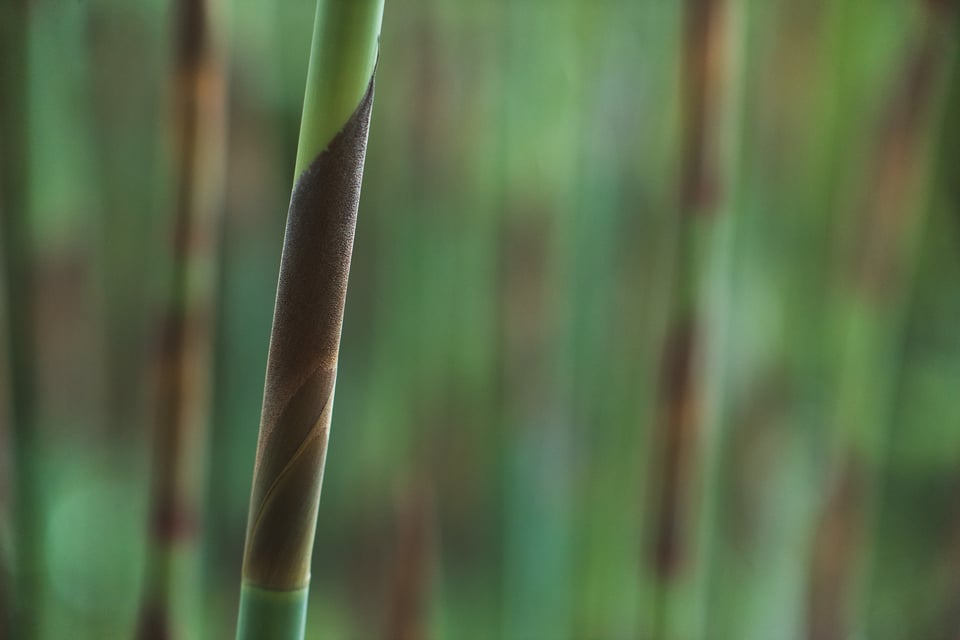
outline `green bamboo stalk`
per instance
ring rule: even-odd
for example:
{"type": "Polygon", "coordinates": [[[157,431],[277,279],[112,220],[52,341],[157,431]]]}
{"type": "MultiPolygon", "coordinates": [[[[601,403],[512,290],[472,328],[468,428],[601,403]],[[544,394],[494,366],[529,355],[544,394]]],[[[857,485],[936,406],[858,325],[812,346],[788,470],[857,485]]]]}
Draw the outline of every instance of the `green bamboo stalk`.
{"type": "Polygon", "coordinates": [[[96,143],[90,150],[98,202],[98,254],[95,265],[99,282],[100,365],[103,388],[103,429],[110,443],[111,454],[123,461],[140,434],[146,408],[149,330],[152,319],[148,313],[166,291],[158,291],[167,262],[164,243],[152,242],[168,218],[162,214],[170,200],[157,190],[169,174],[163,161],[156,125],[164,114],[157,76],[168,69],[159,52],[167,50],[158,44],[166,30],[158,26],[161,1],[119,6],[114,0],[93,0],[85,5],[90,93],[89,104],[96,143]],[[136,64],[117,52],[128,51],[135,46],[138,52],[136,64]]]}
{"type": "Polygon", "coordinates": [[[333,400],[339,344],[373,93],[373,79],[378,53],[383,0],[318,0],[296,167],[296,177],[288,214],[270,347],[243,565],[237,636],[238,640],[302,638],[306,618],[311,559],[333,400]]]}
{"type": "Polygon", "coordinates": [[[859,636],[863,632],[875,542],[874,528],[878,517],[893,402],[882,402],[877,399],[894,398],[901,355],[902,329],[910,295],[919,236],[924,226],[932,162],[933,136],[940,120],[947,73],[956,50],[953,9],[949,3],[923,3],[926,14],[897,76],[877,138],[878,142],[848,240],[838,292],[841,298],[837,306],[844,339],[835,409],[837,427],[831,445],[830,477],[815,534],[809,586],[808,638],[826,639],[859,636]]]}
{"type": "Polygon", "coordinates": [[[176,193],[172,253],[172,286],[161,314],[163,322],[158,371],[158,418],[154,431],[152,489],[149,522],[148,583],[141,609],[138,634],[142,638],[196,638],[200,608],[199,561],[200,521],[209,422],[215,289],[223,195],[225,158],[226,75],[223,68],[219,5],[213,0],[181,0],[176,3],[176,60],[174,69],[176,193]]]}
{"type": "Polygon", "coordinates": [[[571,278],[572,232],[570,224],[575,208],[578,129],[570,124],[576,120],[577,95],[572,89],[583,75],[571,44],[578,23],[575,2],[564,1],[552,4],[516,2],[504,6],[503,43],[505,73],[503,98],[503,208],[501,251],[501,356],[502,396],[499,400],[504,439],[503,637],[509,639],[546,637],[561,640],[572,637],[576,597],[574,588],[574,485],[579,451],[571,412],[574,381],[570,340],[573,301],[564,294],[571,278]]]}
{"type": "Polygon", "coordinates": [[[11,428],[11,446],[14,470],[13,516],[15,525],[14,607],[13,624],[16,637],[28,640],[39,633],[42,581],[41,541],[43,529],[36,422],[36,338],[34,326],[33,239],[29,217],[28,68],[29,1],[13,0],[0,6],[0,148],[0,204],[3,270],[7,330],[6,334],[11,388],[9,392],[11,428]]]}
{"type": "Polygon", "coordinates": [[[722,420],[721,391],[725,373],[724,334],[725,302],[737,195],[738,133],[740,106],[739,39],[743,4],[737,0],[688,0],[683,7],[680,113],[681,136],[679,182],[673,280],[675,284],[662,356],[658,415],[651,442],[653,478],[651,560],[654,584],[652,612],[652,636],[661,640],[700,638],[705,632],[713,522],[718,486],[717,454],[722,420]]]}
{"type": "Polygon", "coordinates": [[[592,69],[581,75],[577,176],[577,210],[571,224],[574,241],[571,263],[573,369],[575,382],[570,393],[575,425],[589,425],[578,444],[581,489],[576,492],[576,592],[572,638],[640,638],[638,609],[643,601],[636,564],[623,561],[636,555],[641,531],[636,512],[623,506],[642,504],[643,468],[637,464],[637,452],[643,450],[646,431],[638,428],[637,416],[649,406],[649,374],[642,365],[651,361],[642,347],[650,334],[649,315],[640,310],[657,308],[648,278],[655,278],[651,259],[656,253],[647,249],[640,226],[650,223],[638,214],[631,189],[643,192],[650,175],[623,166],[628,158],[616,152],[626,131],[642,140],[661,123],[641,106],[644,93],[656,93],[657,77],[649,68],[634,69],[637,60],[649,56],[659,42],[648,37],[650,7],[641,3],[613,8],[603,3],[582,3],[578,8],[580,69],[592,69]],[[630,70],[645,80],[623,88],[622,111],[613,110],[604,87],[619,83],[629,59],[630,70]],[[628,171],[636,180],[622,180],[628,171]],[[645,32],[638,38],[636,26],[645,32]]]}

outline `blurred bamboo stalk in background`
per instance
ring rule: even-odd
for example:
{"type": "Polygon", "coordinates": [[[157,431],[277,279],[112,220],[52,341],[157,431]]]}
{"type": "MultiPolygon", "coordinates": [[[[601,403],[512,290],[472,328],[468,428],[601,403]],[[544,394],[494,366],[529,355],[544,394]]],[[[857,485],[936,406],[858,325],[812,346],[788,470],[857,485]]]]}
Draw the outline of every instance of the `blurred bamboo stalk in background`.
{"type": "Polygon", "coordinates": [[[831,455],[830,474],[815,534],[808,589],[808,637],[812,640],[839,640],[867,633],[865,612],[869,599],[871,565],[875,560],[875,531],[883,488],[883,474],[901,359],[903,321],[911,294],[917,242],[925,222],[935,137],[940,119],[951,115],[941,112],[947,74],[956,48],[954,2],[923,2],[921,25],[908,45],[907,56],[893,82],[859,200],[843,244],[838,290],[843,344],[835,409],[836,429],[831,455]]]}
{"type": "Polygon", "coordinates": [[[224,57],[222,8],[217,0],[179,0],[175,4],[175,47],[173,116],[175,195],[171,252],[172,274],[167,300],[160,313],[162,320],[157,366],[157,419],[153,427],[153,467],[148,530],[149,542],[147,583],[140,613],[138,636],[143,639],[170,640],[200,637],[203,594],[200,583],[200,546],[210,413],[216,291],[223,206],[226,147],[226,76],[224,57]]]}
{"type": "Polygon", "coordinates": [[[158,3],[135,3],[113,0],[92,0],[86,4],[85,34],[89,51],[90,105],[96,144],[91,154],[95,165],[93,172],[97,182],[99,247],[95,266],[99,274],[100,336],[103,415],[98,420],[111,441],[112,454],[123,460],[128,448],[152,423],[145,419],[149,368],[152,318],[148,312],[168,296],[167,288],[156,285],[170,263],[165,243],[152,241],[163,236],[172,200],[165,189],[173,166],[166,166],[167,154],[162,152],[172,127],[156,131],[166,112],[160,105],[168,94],[159,89],[166,84],[160,79],[170,66],[161,58],[166,52],[156,22],[162,13],[158,3]]]}
{"type": "Polygon", "coordinates": [[[572,342],[574,301],[570,291],[576,242],[570,223],[577,206],[581,99],[577,89],[584,74],[571,42],[579,25],[578,3],[567,0],[556,3],[503,3],[502,165],[502,196],[500,250],[500,365],[504,460],[503,637],[509,640],[542,637],[564,640],[572,637],[577,605],[575,582],[575,517],[573,495],[578,469],[577,431],[572,411],[575,388],[572,342]]]}
{"type": "Polygon", "coordinates": [[[267,368],[263,405],[243,563],[243,575],[237,637],[242,640],[304,637],[312,553],[333,401],[340,338],[372,102],[384,0],[318,0],[297,157],[295,182],[288,215],[267,368]]]}
{"type": "Polygon", "coordinates": [[[717,489],[716,456],[723,418],[719,397],[724,374],[723,317],[736,205],[740,92],[740,59],[738,52],[743,6],[739,0],[686,0],[682,17],[680,99],[680,161],[672,296],[660,370],[658,415],[651,434],[649,467],[652,471],[649,554],[655,583],[651,634],[658,640],[671,640],[704,637],[712,523],[717,489]]]}
{"type": "Polygon", "coordinates": [[[429,484],[418,479],[398,500],[396,523],[396,539],[393,564],[394,564],[386,622],[382,637],[386,640],[428,640],[431,636],[429,629],[429,605],[435,550],[435,507],[429,484]]]}
{"type": "Polygon", "coordinates": [[[30,2],[26,0],[9,0],[0,7],[0,202],[4,306],[9,379],[10,433],[13,497],[14,546],[13,569],[14,582],[11,588],[14,636],[26,640],[37,637],[40,631],[43,585],[42,542],[44,534],[44,505],[39,463],[37,421],[34,244],[30,214],[30,168],[28,95],[30,2]]]}

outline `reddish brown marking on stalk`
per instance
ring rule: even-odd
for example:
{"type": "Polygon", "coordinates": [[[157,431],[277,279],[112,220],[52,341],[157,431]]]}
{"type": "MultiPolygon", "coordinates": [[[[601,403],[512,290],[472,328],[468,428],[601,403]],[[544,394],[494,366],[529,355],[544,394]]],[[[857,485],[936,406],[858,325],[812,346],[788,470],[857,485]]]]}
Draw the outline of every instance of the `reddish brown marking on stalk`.
{"type": "Polygon", "coordinates": [[[922,213],[923,204],[916,201],[922,177],[922,168],[925,149],[925,125],[936,90],[936,79],[943,61],[943,47],[937,32],[936,18],[931,16],[927,31],[908,58],[896,82],[896,86],[879,134],[880,141],[870,178],[865,186],[853,249],[850,253],[854,261],[852,269],[854,282],[875,305],[882,307],[893,302],[901,290],[905,267],[903,239],[922,213]]]}
{"type": "Polygon", "coordinates": [[[413,76],[413,84],[417,107],[413,126],[410,130],[416,183],[424,194],[434,192],[442,185],[446,185],[447,181],[444,176],[448,173],[448,164],[443,156],[450,147],[449,134],[457,134],[445,130],[445,117],[451,110],[445,103],[452,90],[449,73],[436,36],[442,30],[428,20],[422,20],[417,27],[418,54],[413,76]]]}
{"type": "Polygon", "coordinates": [[[31,271],[33,310],[34,318],[31,329],[37,337],[34,356],[40,373],[36,378],[39,394],[46,396],[45,404],[55,415],[60,412],[88,415],[97,409],[92,404],[95,393],[96,378],[90,375],[88,370],[74,365],[92,358],[89,339],[93,332],[90,303],[94,286],[89,264],[80,252],[59,250],[56,254],[38,254],[31,271]],[[65,317],[72,320],[68,323],[64,322],[65,317]]]}
{"type": "Polygon", "coordinates": [[[723,14],[726,0],[687,0],[683,33],[681,115],[681,151],[680,206],[683,214],[712,213],[721,195],[717,164],[715,132],[720,95],[723,86],[724,46],[723,14]]]}
{"type": "Polygon", "coordinates": [[[432,501],[428,485],[422,483],[410,490],[399,505],[396,526],[396,548],[391,596],[384,638],[388,640],[424,640],[428,637],[427,606],[430,585],[431,559],[433,546],[432,515],[432,501]]]}
{"type": "Polygon", "coordinates": [[[503,393],[509,398],[513,398],[519,411],[538,410],[545,390],[541,388],[546,374],[547,345],[550,322],[548,317],[549,293],[547,286],[551,221],[547,211],[535,202],[520,207],[507,216],[501,244],[503,248],[502,274],[504,348],[500,350],[507,356],[504,364],[503,393]]]}
{"type": "Polygon", "coordinates": [[[201,479],[193,477],[199,464],[197,451],[204,450],[199,439],[204,429],[196,423],[204,418],[209,381],[205,380],[204,353],[209,341],[208,328],[212,318],[209,305],[195,305],[189,310],[178,308],[171,309],[162,330],[158,376],[158,417],[154,442],[154,467],[150,527],[152,539],[164,546],[168,543],[196,539],[199,532],[199,519],[191,489],[201,479]]]}
{"type": "Polygon", "coordinates": [[[150,525],[151,536],[153,540],[161,543],[165,546],[169,546],[175,543],[196,540],[199,536],[200,526],[198,517],[191,506],[178,503],[174,498],[167,502],[157,504],[153,507],[150,525]]]}
{"type": "Polygon", "coordinates": [[[697,344],[693,324],[688,321],[679,324],[667,341],[661,372],[661,399],[655,444],[656,450],[664,452],[658,480],[654,485],[657,492],[655,526],[653,545],[653,564],[658,576],[665,581],[675,577],[687,563],[689,552],[686,544],[689,524],[686,514],[692,501],[693,477],[696,453],[697,424],[700,411],[697,405],[695,372],[697,344]]]}
{"type": "Polygon", "coordinates": [[[808,639],[813,640],[843,640],[848,637],[847,623],[850,604],[850,593],[857,564],[857,554],[862,544],[865,531],[865,506],[867,487],[864,466],[852,455],[847,458],[833,487],[826,507],[817,526],[808,591],[808,639]]]}
{"type": "MultiPolygon", "coordinates": [[[[176,4],[173,127],[176,186],[170,254],[173,269],[161,319],[159,348],[156,355],[157,412],[153,440],[153,469],[148,528],[152,544],[150,561],[157,576],[165,576],[169,569],[167,553],[174,545],[192,549],[200,538],[201,522],[198,489],[202,485],[210,395],[213,330],[212,292],[206,290],[210,283],[195,280],[213,263],[220,218],[219,183],[221,141],[217,134],[219,122],[225,115],[224,76],[215,51],[207,0],[179,0],[176,4]]],[[[164,584],[169,578],[164,577],[151,586],[140,614],[139,639],[168,639],[176,632],[170,617],[178,615],[170,598],[171,591],[184,585],[164,584]]]]}

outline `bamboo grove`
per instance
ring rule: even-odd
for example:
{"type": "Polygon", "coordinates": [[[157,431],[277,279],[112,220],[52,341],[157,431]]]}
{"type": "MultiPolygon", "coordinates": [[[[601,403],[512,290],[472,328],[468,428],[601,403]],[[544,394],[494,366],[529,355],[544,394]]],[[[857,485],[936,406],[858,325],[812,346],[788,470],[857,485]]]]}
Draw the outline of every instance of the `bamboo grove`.
{"type": "Polygon", "coordinates": [[[3,0],[0,11],[0,637],[23,640],[377,638],[388,640],[726,640],[948,640],[958,635],[960,590],[960,293],[960,7],[955,0],[555,0],[483,1],[299,0],[277,3],[212,0],[3,0]]]}

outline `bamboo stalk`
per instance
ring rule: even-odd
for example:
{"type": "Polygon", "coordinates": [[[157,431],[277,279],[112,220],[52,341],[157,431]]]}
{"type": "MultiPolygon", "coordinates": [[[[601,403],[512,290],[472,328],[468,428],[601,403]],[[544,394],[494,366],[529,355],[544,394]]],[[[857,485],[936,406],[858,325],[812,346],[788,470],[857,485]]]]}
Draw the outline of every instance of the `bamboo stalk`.
{"type": "Polygon", "coordinates": [[[900,353],[901,332],[910,291],[918,237],[924,225],[931,159],[931,146],[950,60],[955,50],[951,3],[924,2],[924,23],[895,79],[889,103],[879,128],[878,143],[854,220],[843,265],[840,313],[845,343],[840,362],[841,371],[835,409],[837,429],[832,446],[831,476],[815,530],[808,588],[808,638],[824,639],[845,638],[862,632],[874,551],[873,527],[877,521],[892,404],[876,400],[894,397],[900,353]]]}
{"type": "Polygon", "coordinates": [[[723,376],[723,302],[733,230],[737,183],[737,127],[739,115],[739,85],[737,42],[741,4],[736,0],[688,0],[684,6],[681,41],[680,158],[672,298],[660,368],[658,413],[651,437],[652,500],[649,558],[654,579],[651,633],[655,639],[698,638],[704,633],[711,536],[717,480],[717,449],[722,409],[718,400],[723,376]]]}
{"type": "Polygon", "coordinates": [[[3,150],[0,156],[0,204],[3,270],[6,314],[6,351],[9,362],[12,465],[14,469],[13,516],[15,527],[15,556],[13,597],[13,635],[25,639],[36,637],[39,632],[42,587],[41,544],[43,532],[43,511],[38,464],[36,367],[35,302],[33,267],[33,237],[29,215],[29,198],[28,89],[29,3],[24,0],[13,0],[0,7],[0,144],[3,150]]]}
{"type": "Polygon", "coordinates": [[[373,79],[378,53],[383,0],[319,0],[317,8],[296,166],[297,175],[289,208],[268,361],[262,414],[245,548],[237,638],[243,640],[258,638],[301,638],[304,634],[311,559],[333,400],[339,344],[373,93],[373,79]]]}
{"type": "Polygon", "coordinates": [[[164,322],[158,358],[158,419],[154,429],[153,467],[149,530],[148,585],[140,614],[139,638],[196,638],[200,607],[199,562],[200,520],[209,423],[215,290],[224,184],[226,93],[217,1],[183,0],[177,2],[175,84],[176,189],[171,288],[162,315],[164,322]]]}
{"type": "Polygon", "coordinates": [[[427,640],[431,637],[428,617],[435,539],[435,523],[433,499],[428,483],[416,479],[399,499],[397,508],[394,565],[386,623],[382,637],[388,640],[427,640]]]}
{"type": "Polygon", "coordinates": [[[502,395],[499,399],[504,439],[503,594],[503,638],[549,637],[558,640],[572,637],[576,603],[574,586],[575,546],[574,490],[579,455],[573,418],[572,296],[565,295],[572,278],[572,227],[577,191],[578,96],[574,90],[583,74],[571,42],[579,25],[575,2],[509,3],[503,7],[503,62],[505,70],[503,89],[503,198],[501,251],[500,351],[502,395]],[[546,150],[564,149],[559,155],[546,150]]]}
{"type": "Polygon", "coordinates": [[[146,409],[148,382],[150,308],[163,298],[156,285],[168,263],[164,243],[150,241],[163,229],[168,216],[160,215],[170,200],[157,193],[158,177],[169,175],[161,164],[160,139],[155,126],[162,116],[158,74],[167,70],[159,54],[158,35],[165,30],[154,27],[162,2],[120,6],[110,0],[93,0],[85,5],[85,28],[89,53],[90,110],[93,124],[92,173],[95,178],[99,212],[97,224],[99,246],[95,268],[98,272],[101,334],[99,364],[102,369],[103,434],[108,438],[113,455],[123,460],[140,435],[146,409]],[[134,49],[139,51],[135,61],[121,53],[134,49]]]}

